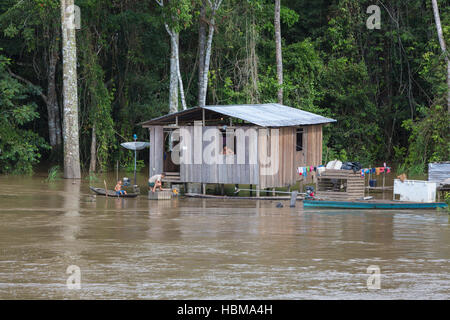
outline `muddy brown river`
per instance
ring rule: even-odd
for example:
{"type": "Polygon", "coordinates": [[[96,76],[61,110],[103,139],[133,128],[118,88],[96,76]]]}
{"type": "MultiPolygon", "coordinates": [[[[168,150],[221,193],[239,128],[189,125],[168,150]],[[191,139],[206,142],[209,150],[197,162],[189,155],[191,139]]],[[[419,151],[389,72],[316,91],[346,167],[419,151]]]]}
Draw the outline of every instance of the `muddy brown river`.
{"type": "Polygon", "coordinates": [[[1,176],[0,225],[0,299],[450,299],[450,223],[447,211],[402,211],[303,209],[300,201],[295,209],[286,202],[284,208],[276,208],[277,201],[178,199],[162,201],[147,200],[144,194],[136,199],[119,199],[92,196],[87,179],[74,184],[64,180],[47,183],[44,176],[26,177],[1,176]],[[67,280],[75,274],[65,273],[70,265],[78,269],[80,289],[70,289],[67,280]]]}

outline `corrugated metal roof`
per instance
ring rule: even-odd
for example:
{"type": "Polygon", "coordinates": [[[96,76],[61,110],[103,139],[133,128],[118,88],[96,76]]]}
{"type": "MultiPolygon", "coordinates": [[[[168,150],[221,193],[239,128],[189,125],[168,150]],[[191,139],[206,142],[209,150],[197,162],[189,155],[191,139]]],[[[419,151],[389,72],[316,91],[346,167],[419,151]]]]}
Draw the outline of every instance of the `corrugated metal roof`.
{"type": "MultiPolygon", "coordinates": [[[[282,127],[302,125],[310,125],[336,122],[336,120],[298,109],[286,106],[276,103],[271,103],[267,104],[254,104],[232,105],[225,105],[205,106],[204,109],[235,118],[241,119],[248,122],[264,127],[282,127]]],[[[187,113],[188,110],[194,110],[200,108],[195,108],[171,114],[151,120],[150,122],[157,120],[163,120],[187,113]]]]}
{"type": "Polygon", "coordinates": [[[433,182],[435,182],[439,184],[443,182],[445,180],[450,178],[450,162],[441,162],[439,163],[429,163],[428,166],[428,181],[433,182]]]}
{"type": "Polygon", "coordinates": [[[247,121],[263,127],[278,127],[302,125],[308,125],[325,123],[336,122],[336,120],[328,118],[312,113],[275,103],[268,104],[255,104],[206,106],[205,109],[220,113],[229,116],[247,121]]]}

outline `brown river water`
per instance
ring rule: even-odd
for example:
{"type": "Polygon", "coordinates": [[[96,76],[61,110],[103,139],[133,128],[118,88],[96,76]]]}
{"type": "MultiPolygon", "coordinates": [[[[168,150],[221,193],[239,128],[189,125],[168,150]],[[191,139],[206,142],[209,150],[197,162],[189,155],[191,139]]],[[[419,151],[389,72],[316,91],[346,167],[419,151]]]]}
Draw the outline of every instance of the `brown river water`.
{"type": "Polygon", "coordinates": [[[296,208],[289,208],[287,200],[282,208],[276,208],[277,201],[178,199],[162,201],[147,200],[144,194],[136,199],[120,199],[91,196],[87,179],[77,183],[63,180],[47,183],[44,176],[26,177],[0,176],[2,195],[0,203],[0,299],[446,299],[450,298],[450,221],[447,211],[401,211],[305,209],[299,201],[296,208]],[[79,267],[81,290],[69,289],[66,283],[69,276],[66,271],[71,264],[79,267]],[[377,265],[380,271],[379,289],[369,289],[367,267],[377,265]]]}

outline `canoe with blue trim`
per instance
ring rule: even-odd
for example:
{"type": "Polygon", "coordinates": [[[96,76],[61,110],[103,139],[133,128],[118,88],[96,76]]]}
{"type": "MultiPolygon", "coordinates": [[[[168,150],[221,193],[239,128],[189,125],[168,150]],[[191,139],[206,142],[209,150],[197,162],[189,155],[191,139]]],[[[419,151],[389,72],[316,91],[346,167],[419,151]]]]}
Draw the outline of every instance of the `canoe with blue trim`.
{"type": "Polygon", "coordinates": [[[446,208],[449,206],[445,203],[440,203],[436,202],[430,203],[408,202],[392,201],[379,200],[359,201],[337,201],[315,200],[303,200],[303,207],[326,208],[334,208],[357,209],[425,209],[446,208]]]}
{"type": "MultiPolygon", "coordinates": [[[[130,193],[119,195],[117,195],[115,191],[111,190],[107,190],[108,196],[109,197],[113,197],[130,198],[134,198],[138,196],[138,194],[136,193],[130,193]]],[[[99,195],[106,196],[106,194],[105,189],[101,188],[98,188],[90,186],[90,189],[94,192],[99,195]]]]}

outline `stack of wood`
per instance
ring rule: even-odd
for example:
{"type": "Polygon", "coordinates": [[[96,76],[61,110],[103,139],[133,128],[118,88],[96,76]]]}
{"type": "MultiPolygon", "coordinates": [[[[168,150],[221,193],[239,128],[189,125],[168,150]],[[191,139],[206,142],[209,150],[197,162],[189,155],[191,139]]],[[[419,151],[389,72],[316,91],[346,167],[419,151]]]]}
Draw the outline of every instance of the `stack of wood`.
{"type": "Polygon", "coordinates": [[[363,176],[362,178],[359,172],[354,173],[352,170],[338,170],[326,169],[318,178],[316,189],[316,197],[320,199],[331,200],[339,200],[343,201],[350,200],[355,200],[363,198],[365,194],[365,181],[363,176]]]}

